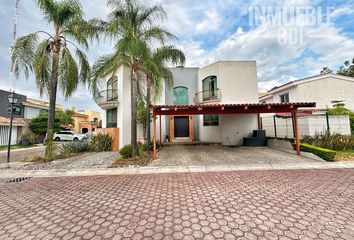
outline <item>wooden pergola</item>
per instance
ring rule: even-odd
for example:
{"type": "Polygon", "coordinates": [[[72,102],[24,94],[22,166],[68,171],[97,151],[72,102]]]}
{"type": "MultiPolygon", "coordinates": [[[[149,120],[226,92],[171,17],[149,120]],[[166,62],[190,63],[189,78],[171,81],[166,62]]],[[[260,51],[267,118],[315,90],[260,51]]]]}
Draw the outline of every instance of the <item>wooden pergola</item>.
{"type": "Polygon", "coordinates": [[[157,157],[156,146],[156,119],[159,115],[160,129],[160,142],[161,140],[161,116],[165,115],[171,115],[175,116],[184,115],[197,115],[216,114],[220,115],[225,114],[257,114],[258,120],[258,129],[261,129],[261,124],[260,113],[291,113],[294,117],[295,137],[296,149],[297,155],[300,155],[299,128],[298,130],[298,116],[299,108],[311,108],[316,107],[316,102],[291,102],[289,103],[251,103],[229,104],[211,104],[189,105],[151,105],[150,107],[153,113],[153,127],[154,155],[154,159],[158,158],[157,157]]]}

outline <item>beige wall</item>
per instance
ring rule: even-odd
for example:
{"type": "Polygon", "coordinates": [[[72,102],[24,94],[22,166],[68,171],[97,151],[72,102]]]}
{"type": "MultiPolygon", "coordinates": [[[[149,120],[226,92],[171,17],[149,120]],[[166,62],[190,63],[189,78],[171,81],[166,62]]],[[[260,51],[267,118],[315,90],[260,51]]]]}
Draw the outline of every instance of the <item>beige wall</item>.
{"type": "MultiPolygon", "coordinates": [[[[258,103],[257,74],[256,61],[220,61],[199,69],[198,80],[198,91],[202,91],[202,80],[211,75],[217,75],[217,86],[221,91],[221,103],[258,103]]],[[[255,114],[249,115],[221,115],[219,118],[219,126],[203,126],[203,116],[200,117],[199,124],[200,127],[199,134],[200,141],[215,142],[220,142],[226,145],[241,145],[243,137],[247,137],[255,129],[257,129],[257,118],[255,114]]]]}
{"type": "Polygon", "coordinates": [[[100,119],[101,121],[101,116],[100,112],[95,111],[91,110],[80,110],[79,113],[84,114],[88,116],[88,121],[94,121],[95,118],[97,118],[99,123],[100,119]]]}
{"type": "Polygon", "coordinates": [[[298,101],[315,101],[317,104],[317,108],[328,108],[332,107],[331,101],[336,100],[345,100],[345,104],[347,108],[354,110],[354,81],[343,80],[329,76],[328,78],[303,83],[298,85],[299,96],[298,97],[298,101]]]}

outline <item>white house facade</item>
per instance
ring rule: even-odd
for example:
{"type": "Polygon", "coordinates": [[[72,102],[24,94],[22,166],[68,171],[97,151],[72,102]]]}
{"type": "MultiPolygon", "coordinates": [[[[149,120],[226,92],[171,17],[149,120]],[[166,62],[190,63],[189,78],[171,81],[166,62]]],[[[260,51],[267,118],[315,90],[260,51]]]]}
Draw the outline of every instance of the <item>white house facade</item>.
{"type": "Polygon", "coordinates": [[[316,109],[327,109],[332,107],[331,101],[343,101],[346,107],[354,111],[354,78],[330,73],[332,74],[326,74],[314,76],[302,79],[296,80],[274,88],[267,92],[267,94],[259,98],[260,102],[268,103],[287,102],[316,102],[316,109]]]}
{"type": "MultiPolygon", "coordinates": [[[[192,105],[217,104],[258,103],[257,72],[256,61],[219,61],[201,68],[192,68],[178,67],[170,69],[174,78],[173,87],[164,86],[160,99],[154,104],[159,105],[192,105]]],[[[157,121],[161,121],[161,140],[159,133],[156,139],[162,141],[181,142],[187,142],[194,141],[220,143],[227,145],[241,145],[243,142],[243,138],[252,135],[252,131],[257,129],[257,114],[231,114],[227,115],[211,115],[161,116],[157,121]]],[[[97,104],[104,110],[102,122],[103,128],[119,128],[119,146],[121,147],[130,143],[131,127],[130,68],[126,66],[121,66],[115,77],[110,79],[106,83],[106,89],[102,91],[96,99],[97,104]]],[[[143,136],[142,126],[138,126],[138,138],[142,140],[143,136]]],[[[160,124],[157,124],[157,132],[160,132],[160,124]]]]}

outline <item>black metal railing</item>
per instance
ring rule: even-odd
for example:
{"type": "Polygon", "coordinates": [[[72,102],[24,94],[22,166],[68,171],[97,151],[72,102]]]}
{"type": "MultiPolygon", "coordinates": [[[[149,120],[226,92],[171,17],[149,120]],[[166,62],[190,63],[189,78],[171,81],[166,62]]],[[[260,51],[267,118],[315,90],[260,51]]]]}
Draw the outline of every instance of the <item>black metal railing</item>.
{"type": "Polygon", "coordinates": [[[106,90],[99,92],[95,98],[95,102],[99,105],[105,104],[109,102],[116,102],[118,99],[118,90],[114,89],[115,90],[106,90]]]}
{"type": "Polygon", "coordinates": [[[217,102],[221,101],[221,90],[219,89],[214,90],[216,91],[209,91],[209,90],[197,92],[195,95],[193,100],[195,104],[200,104],[208,102],[217,102]]]}

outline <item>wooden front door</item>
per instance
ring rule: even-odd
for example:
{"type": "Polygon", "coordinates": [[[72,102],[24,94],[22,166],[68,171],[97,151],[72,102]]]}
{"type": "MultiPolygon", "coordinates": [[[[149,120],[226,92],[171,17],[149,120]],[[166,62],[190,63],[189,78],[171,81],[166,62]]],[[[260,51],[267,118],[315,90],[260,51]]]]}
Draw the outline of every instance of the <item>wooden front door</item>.
{"type": "Polygon", "coordinates": [[[170,116],[170,141],[173,142],[176,137],[180,137],[189,138],[190,142],[194,140],[194,121],[193,116],[170,116]]]}

